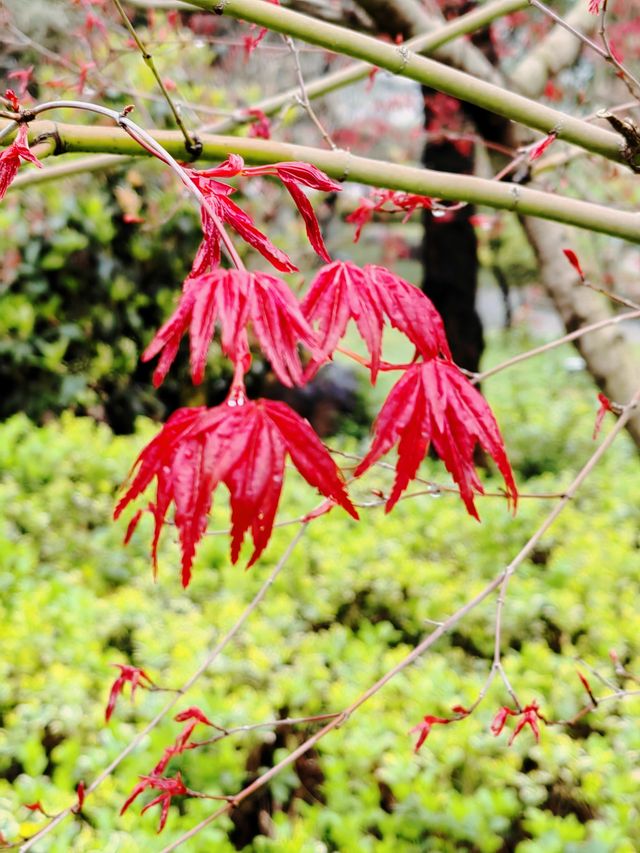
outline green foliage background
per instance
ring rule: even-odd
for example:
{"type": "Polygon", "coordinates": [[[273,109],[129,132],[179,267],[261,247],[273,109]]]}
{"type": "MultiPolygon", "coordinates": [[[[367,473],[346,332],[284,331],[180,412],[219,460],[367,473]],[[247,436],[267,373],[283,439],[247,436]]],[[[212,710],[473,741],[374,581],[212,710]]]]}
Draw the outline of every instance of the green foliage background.
{"type": "MultiPolygon", "coordinates": [[[[150,526],[145,520],[127,550],[122,547],[123,526],[110,521],[115,494],[136,453],[157,428],[142,419],[134,436],[119,436],[87,419],[67,415],[40,428],[19,415],[0,426],[0,619],[3,651],[0,678],[0,830],[9,839],[33,833],[44,821],[23,806],[38,799],[50,813],[73,802],[77,781],[92,779],[166,700],[141,690],[134,704],[122,697],[110,725],[104,726],[104,709],[115,662],[142,665],[159,684],[178,687],[239,615],[293,535],[293,527],[278,529],[264,559],[249,572],[229,565],[226,536],[208,536],[200,551],[192,584],[186,592],[179,586],[177,550],[170,530],[164,537],[159,578],[153,582],[148,557],[150,526]]],[[[454,726],[436,727],[416,757],[409,729],[425,714],[447,715],[452,705],[472,702],[490,669],[494,602],[489,601],[319,746],[316,753],[275,779],[253,818],[266,830],[244,848],[253,851],[537,851],[633,851],[639,849],[637,699],[604,704],[576,727],[543,727],[540,745],[525,731],[512,746],[488,733],[491,718],[508,699],[497,683],[473,717],[454,726]]],[[[357,525],[337,511],[314,522],[265,601],[233,645],[177,708],[197,704],[224,727],[339,710],[408,652],[434,621],[443,620],[480,588],[514,555],[549,509],[550,500],[524,500],[514,520],[500,499],[481,499],[482,525],[469,518],[454,495],[403,500],[390,516],[371,508],[357,525]]],[[[615,681],[608,655],[613,647],[631,671],[640,672],[637,611],[638,547],[637,461],[623,435],[512,583],[505,613],[504,664],[522,701],[538,700],[548,718],[565,719],[586,703],[576,672],[581,658],[615,681]]],[[[561,491],[591,452],[595,394],[586,377],[564,374],[568,349],[522,365],[488,380],[486,391],[503,425],[524,492],[561,491]]],[[[139,816],[144,798],[121,818],[117,811],[140,774],[149,771],[180,726],[168,719],[86,804],[81,818],[64,822],[38,851],[156,851],[211,811],[211,803],[190,800],[172,808],[164,835],[156,839],[157,808],[139,816]]],[[[250,777],[247,765],[267,766],[301,741],[310,729],[304,725],[276,736],[266,731],[237,735],[173,761],[168,772],[181,770],[189,787],[213,794],[234,794],[250,777]]],[[[239,838],[229,819],[223,819],[185,846],[190,851],[232,851],[239,838]]],[[[291,474],[280,518],[294,517],[314,506],[317,497],[291,474]]],[[[378,468],[355,488],[358,498],[389,485],[388,473],[378,468]]],[[[219,496],[210,529],[224,529],[228,521],[225,500],[219,496]]],[[[427,461],[423,475],[446,483],[440,463],[427,461]]],[[[344,439],[342,449],[360,451],[355,441],[344,439]]],[[[494,341],[492,361],[506,355],[494,341]]],[[[598,695],[609,691],[589,676],[598,695]]]]}

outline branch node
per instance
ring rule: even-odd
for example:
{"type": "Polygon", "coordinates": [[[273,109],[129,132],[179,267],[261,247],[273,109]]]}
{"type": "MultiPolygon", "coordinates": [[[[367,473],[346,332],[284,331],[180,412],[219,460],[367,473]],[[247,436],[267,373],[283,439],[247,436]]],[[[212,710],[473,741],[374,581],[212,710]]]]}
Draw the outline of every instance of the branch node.
{"type": "Polygon", "coordinates": [[[395,73],[398,74],[402,74],[407,66],[409,59],[410,52],[408,48],[403,45],[397,46],[397,50],[401,57],[401,65],[395,73]]]}
{"type": "Polygon", "coordinates": [[[621,156],[624,161],[631,169],[636,174],[640,173],[640,131],[635,123],[630,119],[620,119],[612,113],[607,111],[599,111],[598,117],[606,120],[611,125],[613,129],[623,137],[625,141],[621,146],[621,156]]]}
{"type": "Polygon", "coordinates": [[[185,141],[185,147],[191,158],[191,163],[201,157],[203,152],[203,144],[199,136],[192,132],[188,141],[185,141]]]}

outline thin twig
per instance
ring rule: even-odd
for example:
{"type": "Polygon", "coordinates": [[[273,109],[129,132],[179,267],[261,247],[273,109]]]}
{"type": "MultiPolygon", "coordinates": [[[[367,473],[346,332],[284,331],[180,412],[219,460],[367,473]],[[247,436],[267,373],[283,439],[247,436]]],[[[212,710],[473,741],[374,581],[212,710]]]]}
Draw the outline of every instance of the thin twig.
{"type": "Polygon", "coordinates": [[[611,44],[606,31],[606,21],[608,0],[604,0],[601,10],[600,18],[599,35],[605,50],[605,59],[616,68],[619,76],[623,81],[631,95],[638,99],[640,92],[640,82],[618,58],[612,49],[611,44]]]}
{"type": "Polygon", "coordinates": [[[588,325],[555,340],[513,357],[492,368],[472,376],[472,383],[477,384],[505,369],[533,357],[579,338],[586,334],[621,322],[640,318],[640,310],[635,310],[599,321],[588,325]]]}
{"type": "Polygon", "coordinates": [[[141,53],[143,60],[153,75],[173,115],[176,124],[184,136],[186,150],[192,155],[197,155],[202,147],[197,138],[189,133],[183,121],[179,110],[173,101],[157,69],[152,55],[140,38],[121,4],[120,0],[113,0],[122,20],[141,53]]]}
{"type": "Polygon", "coordinates": [[[311,105],[306,86],[300,62],[299,51],[293,39],[290,36],[284,35],[282,37],[293,57],[294,61],[296,75],[299,87],[299,94],[296,100],[303,108],[312,122],[316,127],[324,140],[330,149],[336,150],[337,147],[330,135],[321,122],[311,105]]]}

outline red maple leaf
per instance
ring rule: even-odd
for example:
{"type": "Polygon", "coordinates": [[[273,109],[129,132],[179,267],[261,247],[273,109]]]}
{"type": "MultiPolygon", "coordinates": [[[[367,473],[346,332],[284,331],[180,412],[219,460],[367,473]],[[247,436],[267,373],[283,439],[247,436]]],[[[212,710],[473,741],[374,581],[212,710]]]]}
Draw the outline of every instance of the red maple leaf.
{"type": "Polygon", "coordinates": [[[41,801],[35,801],[37,802],[23,804],[26,809],[34,813],[40,813],[45,816],[48,816],[46,812],[40,802],[41,801]]]}
{"type": "Polygon", "coordinates": [[[213,723],[209,720],[201,709],[196,706],[192,706],[177,714],[174,718],[175,721],[181,722],[193,720],[204,724],[208,726],[213,726],[213,723]]]}
{"type": "Polygon", "coordinates": [[[156,478],[156,500],[151,505],[156,525],[152,553],[155,567],[157,542],[170,504],[175,503],[175,519],[182,551],[182,584],[188,586],[196,546],[205,531],[213,493],[222,481],[230,492],[231,514],[231,560],[237,562],[245,533],[250,529],[255,548],[247,567],[254,564],[269,542],[283,482],[285,457],[288,453],[295,466],[308,483],[339,504],[356,519],[358,515],[347,495],[344,482],[339,470],[309,424],[283,403],[266,400],[248,401],[236,388],[224,404],[210,409],[201,407],[176,411],[149,445],[143,450],[134,466],[135,475],[126,493],[116,507],[115,517],[156,478]]]}
{"type": "Polygon", "coordinates": [[[529,152],[529,162],[532,162],[539,158],[557,138],[557,133],[552,132],[532,147],[529,152]]]}
{"type": "Polygon", "coordinates": [[[158,332],[143,354],[142,361],[148,361],[162,351],[153,379],[156,388],[162,383],[176,355],[182,337],[189,328],[191,351],[191,375],[194,383],[199,384],[203,378],[207,353],[217,319],[222,328],[222,351],[237,364],[242,363],[247,370],[250,360],[246,324],[251,324],[263,351],[270,361],[279,380],[288,387],[303,383],[303,372],[297,348],[298,343],[304,343],[312,352],[316,352],[315,335],[301,311],[299,304],[285,283],[280,279],[266,273],[216,268],[213,272],[187,279],[176,311],[158,332]]]}
{"type": "Polygon", "coordinates": [[[79,813],[82,809],[85,800],[86,790],[84,782],[81,780],[78,784],[76,789],[77,797],[77,803],[72,809],[75,813],[79,813]]]}
{"type": "Polygon", "coordinates": [[[250,137],[266,139],[270,139],[271,135],[271,125],[270,120],[264,111],[258,108],[250,108],[244,111],[244,113],[255,120],[249,126],[248,132],[250,137]]]}
{"type": "Polygon", "coordinates": [[[569,262],[574,268],[582,281],[585,281],[585,275],[582,268],[579,260],[576,254],[573,250],[565,248],[563,252],[569,262]]]}
{"type": "Polygon", "coordinates": [[[502,731],[506,723],[507,718],[510,716],[517,716],[518,712],[506,706],[502,706],[495,716],[490,727],[490,731],[494,736],[498,736],[502,731]]]}
{"type": "Polygon", "coordinates": [[[114,666],[120,669],[120,674],[113,683],[110,692],[105,714],[105,721],[109,722],[116,705],[118,697],[122,692],[128,682],[131,686],[131,699],[134,699],[135,692],[138,686],[145,688],[153,686],[153,682],[143,669],[128,665],[114,664],[114,666]]]}
{"type": "Polygon", "coordinates": [[[173,743],[165,749],[162,756],[154,768],[151,775],[154,776],[162,774],[173,757],[182,753],[186,750],[195,748],[201,744],[189,742],[192,734],[197,725],[202,724],[209,726],[214,726],[197,706],[193,706],[173,717],[177,721],[186,723],[182,731],[173,743]]]}
{"type": "Polygon", "coordinates": [[[32,65],[23,69],[17,69],[7,74],[7,80],[18,80],[18,96],[23,99],[26,93],[27,95],[27,90],[33,76],[34,66],[32,65]]]}
{"type": "Polygon", "coordinates": [[[263,255],[276,269],[286,272],[294,271],[298,269],[285,252],[276,247],[255,225],[250,215],[233,202],[229,195],[235,192],[234,188],[214,178],[219,177],[232,177],[239,174],[243,165],[243,159],[236,155],[230,155],[228,159],[218,167],[206,170],[185,169],[208,204],[201,207],[201,219],[204,239],[196,255],[191,272],[192,276],[200,275],[217,266],[220,259],[220,237],[218,229],[207,207],[211,209],[222,222],[227,223],[250,245],[263,255]]]}
{"type": "Polygon", "coordinates": [[[312,246],[319,256],[329,263],[331,259],[326,248],[316,216],[312,206],[300,185],[323,192],[338,192],[342,190],[341,185],[330,178],[323,172],[311,164],[295,161],[290,162],[283,162],[262,166],[243,169],[242,174],[249,177],[271,175],[279,178],[291,196],[299,211],[305,223],[308,238],[312,246]]]}
{"type": "Polygon", "coordinates": [[[28,131],[26,125],[21,124],[18,129],[15,140],[5,149],[0,154],[0,201],[4,198],[8,188],[14,179],[22,161],[24,162],[28,161],[41,168],[43,165],[34,154],[30,151],[28,143],[28,131]]]}
{"type": "Polygon", "coordinates": [[[355,322],[371,358],[371,380],[375,383],[380,364],[383,329],[386,321],[406,335],[424,357],[431,357],[441,352],[447,359],[451,357],[440,316],[427,296],[415,287],[381,266],[369,265],[361,268],[348,261],[336,261],[320,269],[301,304],[303,313],[311,323],[318,323],[320,358],[314,358],[307,369],[307,378],[314,374],[322,362],[331,356],[351,319],[355,322]]]}
{"type": "Polygon", "coordinates": [[[508,742],[510,747],[516,738],[527,725],[530,727],[537,742],[539,742],[540,733],[537,721],[548,722],[540,712],[538,703],[535,700],[521,710],[514,710],[504,706],[500,708],[491,725],[490,730],[494,736],[498,736],[502,731],[509,716],[520,717],[508,742]]]}
{"type": "Polygon", "coordinates": [[[358,206],[344,220],[357,225],[353,243],[359,242],[363,227],[370,222],[376,212],[393,213],[399,211],[405,212],[404,222],[408,221],[414,211],[421,208],[430,209],[433,205],[432,199],[424,196],[397,191],[382,189],[375,189],[369,197],[361,198],[358,206]]]}
{"type": "Polygon", "coordinates": [[[371,448],[354,473],[358,477],[398,442],[398,455],[394,485],[385,510],[390,511],[414,476],[431,443],[456,483],[468,512],[478,519],[473,494],[484,494],[475,470],[473,456],[476,443],[492,456],[505,481],[507,497],[516,505],[517,491],[498,425],[486,401],[453,363],[438,358],[410,366],[392,390],[374,424],[374,436],[371,448]]]}
{"type": "MultiPolygon", "coordinates": [[[[341,186],[320,170],[310,164],[294,161],[255,167],[245,167],[242,157],[233,154],[219,167],[206,170],[186,169],[189,175],[219,218],[228,223],[251,245],[255,248],[278,269],[285,272],[298,269],[286,254],[272,244],[264,234],[257,229],[249,215],[235,204],[229,197],[236,190],[214,178],[242,175],[246,177],[271,176],[279,178],[291,196],[304,220],[309,240],[316,252],[326,261],[330,261],[313,208],[300,186],[326,192],[341,191],[341,186]]],[[[192,270],[192,275],[198,275],[217,265],[220,257],[219,234],[207,210],[204,206],[201,211],[204,240],[197,254],[192,270]]]]}
{"type": "Polygon", "coordinates": [[[134,788],[122,807],[120,812],[121,816],[139,795],[149,788],[161,791],[160,795],[151,801],[142,809],[141,814],[145,813],[148,809],[158,804],[162,805],[160,821],[158,828],[158,833],[163,831],[167,819],[172,797],[177,796],[191,795],[190,790],[184,786],[180,772],[174,777],[164,777],[152,775],[148,776],[140,776],[140,781],[134,788]]]}
{"type": "Polygon", "coordinates": [[[413,751],[417,753],[429,735],[434,724],[448,724],[455,721],[455,718],[443,718],[431,715],[425,715],[420,723],[409,731],[412,733],[419,732],[419,736],[413,751]]]}

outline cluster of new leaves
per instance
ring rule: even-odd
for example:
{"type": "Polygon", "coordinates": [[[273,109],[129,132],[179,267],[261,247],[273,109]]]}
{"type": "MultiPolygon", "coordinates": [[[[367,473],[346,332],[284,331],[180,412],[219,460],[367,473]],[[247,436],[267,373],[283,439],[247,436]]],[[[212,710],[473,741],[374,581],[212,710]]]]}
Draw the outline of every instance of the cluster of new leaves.
{"type": "Polygon", "coordinates": [[[346,221],[356,225],[356,230],[354,236],[354,244],[359,241],[364,226],[372,220],[375,214],[400,212],[404,213],[403,223],[407,221],[417,209],[431,209],[433,205],[432,199],[425,196],[398,191],[379,189],[374,189],[368,197],[361,198],[357,207],[346,217],[346,221]]]}
{"type": "Polygon", "coordinates": [[[191,790],[185,786],[180,771],[173,777],[163,775],[171,759],[187,750],[196,748],[203,745],[196,741],[191,741],[191,737],[196,726],[203,725],[215,727],[198,706],[192,706],[174,717],[175,721],[186,723],[182,731],[177,737],[174,743],[165,749],[161,758],[149,775],[140,776],[140,781],[135,787],[121,808],[120,815],[124,814],[134,801],[144,792],[149,789],[161,792],[142,808],[142,814],[155,805],[161,805],[161,814],[158,829],[159,834],[164,828],[173,796],[203,797],[207,796],[191,790]]]}
{"type": "MultiPolygon", "coordinates": [[[[0,155],[0,201],[4,197],[9,186],[15,177],[21,162],[30,162],[39,167],[43,165],[34,154],[30,151],[27,138],[27,129],[26,125],[21,125],[18,130],[16,137],[13,143],[4,150],[0,155]]],[[[6,94],[10,94],[10,89],[6,94]]]]}

